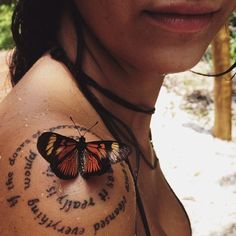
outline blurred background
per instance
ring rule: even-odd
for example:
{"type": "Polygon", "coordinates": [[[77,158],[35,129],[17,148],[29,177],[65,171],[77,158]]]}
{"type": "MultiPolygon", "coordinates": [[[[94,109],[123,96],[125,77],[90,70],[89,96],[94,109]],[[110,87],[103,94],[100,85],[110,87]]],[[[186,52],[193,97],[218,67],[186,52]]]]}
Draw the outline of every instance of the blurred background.
{"type": "MultiPolygon", "coordinates": [[[[194,236],[236,236],[236,80],[233,76],[236,71],[235,70],[223,76],[215,77],[209,77],[198,75],[189,71],[182,73],[167,75],[156,105],[157,110],[152,121],[153,141],[165,176],[184,205],[189,215],[192,225],[194,236]]],[[[233,14],[228,24],[223,27],[212,43],[202,59],[192,70],[199,73],[212,74],[219,73],[228,69],[236,59],[236,14],[233,14]]],[[[7,65],[14,45],[11,35],[10,27],[12,12],[15,0],[0,0],[0,103],[11,89],[7,65]]]]}

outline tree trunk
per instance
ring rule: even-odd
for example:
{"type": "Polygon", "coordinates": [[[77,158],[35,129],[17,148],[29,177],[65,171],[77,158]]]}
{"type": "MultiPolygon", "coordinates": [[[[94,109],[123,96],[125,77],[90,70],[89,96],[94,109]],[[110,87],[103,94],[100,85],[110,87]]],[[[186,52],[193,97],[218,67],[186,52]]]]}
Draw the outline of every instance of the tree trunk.
{"type": "MultiPolygon", "coordinates": [[[[231,72],[223,76],[215,78],[214,90],[215,110],[215,118],[213,131],[213,135],[218,138],[225,140],[232,140],[232,110],[231,112],[232,106],[232,87],[231,72]]],[[[224,71],[229,68],[231,63],[230,58],[230,38],[228,30],[225,26],[219,32],[216,37],[213,41],[212,45],[213,51],[213,61],[214,65],[215,73],[219,73],[224,71]]]]}

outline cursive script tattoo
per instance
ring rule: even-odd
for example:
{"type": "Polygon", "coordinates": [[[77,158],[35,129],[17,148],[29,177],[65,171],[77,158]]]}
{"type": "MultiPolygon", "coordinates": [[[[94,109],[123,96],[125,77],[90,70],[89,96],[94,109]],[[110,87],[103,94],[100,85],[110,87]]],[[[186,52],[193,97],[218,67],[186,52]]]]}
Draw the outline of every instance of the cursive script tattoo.
{"type": "Polygon", "coordinates": [[[95,203],[93,198],[91,197],[87,200],[80,201],[76,200],[69,200],[68,197],[69,195],[67,194],[57,198],[57,201],[61,206],[60,210],[62,210],[66,212],[68,212],[73,209],[86,209],[86,208],[91,206],[95,206],[95,203]]]}
{"type": "Polygon", "coordinates": [[[5,183],[7,187],[7,188],[9,191],[14,189],[13,176],[14,178],[14,172],[10,171],[8,174],[6,183],[5,183]]]}
{"type": "MultiPolygon", "coordinates": [[[[38,171],[38,164],[41,159],[36,147],[37,138],[44,132],[37,131],[24,141],[17,147],[12,155],[8,158],[9,162],[7,175],[5,177],[5,187],[7,191],[5,198],[7,204],[12,210],[19,205],[28,210],[33,221],[37,227],[41,227],[48,230],[48,234],[53,231],[63,235],[88,235],[88,232],[94,232],[95,234],[114,222],[122,212],[125,212],[127,202],[127,198],[124,194],[128,193],[130,188],[129,179],[125,163],[120,163],[121,168],[121,173],[124,177],[124,182],[122,183],[124,187],[124,191],[120,193],[121,200],[117,204],[112,212],[100,220],[86,224],[86,227],[78,220],[75,225],[68,225],[72,218],[75,214],[84,213],[94,211],[94,214],[101,214],[101,211],[96,211],[96,207],[106,204],[111,204],[110,202],[113,197],[116,184],[116,177],[113,172],[112,167],[101,179],[99,184],[100,188],[95,191],[91,191],[85,198],[80,195],[72,191],[67,191],[66,188],[60,187],[64,184],[55,175],[48,166],[43,170],[38,171]],[[39,180],[47,185],[42,189],[37,185],[39,180]],[[18,176],[20,167],[23,171],[22,175],[18,176]],[[52,203],[54,206],[54,211],[49,210],[52,203]]],[[[51,132],[67,129],[75,129],[74,125],[60,125],[47,130],[51,132]]],[[[94,136],[95,134],[85,128],[77,126],[80,132],[91,132],[94,136]]],[[[85,185],[93,182],[93,178],[99,177],[92,177],[85,185]]],[[[76,140],[80,140],[78,136],[69,136],[76,140]]],[[[77,181],[80,183],[79,177],[77,181]]],[[[70,183],[66,185],[71,186],[70,183]]]]}
{"type": "Polygon", "coordinates": [[[17,205],[19,198],[22,196],[18,195],[15,195],[17,196],[13,196],[7,199],[7,201],[9,205],[10,208],[11,206],[11,208],[15,206],[16,206],[16,203],[17,205]]]}
{"type": "Polygon", "coordinates": [[[81,235],[85,233],[85,228],[76,226],[76,227],[67,226],[63,225],[63,224],[62,220],[53,220],[45,213],[41,211],[38,205],[40,202],[40,200],[36,198],[35,199],[31,199],[27,201],[28,206],[31,210],[32,214],[34,215],[34,219],[37,223],[45,228],[51,229],[60,233],[68,235],[81,235]]]}
{"type": "Polygon", "coordinates": [[[26,189],[30,188],[31,180],[31,174],[33,162],[34,162],[37,156],[37,154],[31,150],[29,151],[29,155],[25,157],[25,164],[24,171],[25,169],[24,176],[24,190],[28,190],[26,189]]]}
{"type": "Polygon", "coordinates": [[[103,219],[98,222],[94,223],[93,227],[94,229],[94,233],[96,236],[96,234],[99,230],[103,229],[107,226],[118,217],[119,214],[125,211],[125,209],[127,201],[125,196],[123,196],[121,200],[117,205],[113,212],[112,212],[103,219]]]}

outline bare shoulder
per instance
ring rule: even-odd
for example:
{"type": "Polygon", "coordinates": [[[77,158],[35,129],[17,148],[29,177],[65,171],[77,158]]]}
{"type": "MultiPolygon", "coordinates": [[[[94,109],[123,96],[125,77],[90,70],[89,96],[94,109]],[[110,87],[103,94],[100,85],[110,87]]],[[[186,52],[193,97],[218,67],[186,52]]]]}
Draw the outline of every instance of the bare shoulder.
{"type": "MultiPolygon", "coordinates": [[[[25,136],[30,135],[30,132],[38,128],[47,128],[47,126],[54,125],[60,121],[60,119],[65,119],[69,120],[70,116],[77,117],[79,121],[85,120],[81,110],[85,110],[88,108],[88,104],[80,92],[75,82],[70,73],[63,64],[52,59],[50,55],[45,55],[36,62],[33,66],[0,104],[0,118],[1,122],[0,127],[0,139],[9,140],[13,137],[23,138],[25,136]],[[76,114],[82,114],[78,117],[76,114]]],[[[10,145],[9,142],[0,145],[3,145],[2,149],[10,145]]]]}
{"type": "Polygon", "coordinates": [[[78,95],[79,91],[74,82],[70,74],[62,64],[52,59],[48,54],[39,59],[34,65],[1,103],[0,106],[0,118],[1,122],[0,127],[0,145],[1,151],[12,147],[12,142],[18,142],[23,139],[34,131],[34,129],[40,129],[47,128],[48,125],[53,125],[66,115],[70,116],[74,115],[72,110],[71,115],[69,109],[74,106],[71,97],[75,94],[82,99],[82,95],[78,95]]]}
{"type": "Polygon", "coordinates": [[[11,112],[14,112],[14,108],[20,106],[22,111],[24,109],[38,109],[40,104],[44,106],[50,105],[53,101],[59,100],[63,98],[65,102],[69,100],[69,95],[75,95],[72,93],[77,93],[78,89],[70,73],[66,67],[61,63],[51,58],[51,56],[47,54],[38,60],[32,67],[24,76],[20,81],[12,90],[8,96],[6,97],[1,105],[1,112],[4,108],[6,106],[8,110],[10,104],[14,103],[14,107],[12,106],[11,112]],[[74,89],[72,92],[72,87],[74,89]]]}
{"type": "MultiPolygon", "coordinates": [[[[86,179],[80,176],[72,180],[61,180],[50,170],[48,161],[40,155],[37,146],[38,138],[44,132],[56,133],[76,140],[79,135],[73,124],[69,120],[69,115],[74,117],[76,123],[81,132],[86,131],[89,125],[94,120],[80,118],[80,114],[85,107],[79,112],[70,107],[70,100],[75,88],[73,80],[69,81],[64,79],[70,79],[70,75],[60,63],[50,61],[50,58],[45,58],[35,67],[34,71],[30,71],[23,80],[3,102],[0,107],[0,117],[1,121],[0,134],[0,170],[1,174],[0,183],[0,235],[6,235],[11,236],[16,235],[23,236],[36,235],[89,235],[133,235],[135,216],[135,204],[132,180],[127,167],[124,163],[119,163],[112,166],[113,171],[109,171],[100,176],[96,176],[86,179]],[[44,72],[48,70],[56,71],[54,76],[44,72]],[[63,85],[63,89],[58,84],[54,85],[56,80],[63,85]],[[46,85],[42,83],[43,78],[47,79],[46,85]],[[63,90],[71,91],[69,95],[63,90]],[[52,89],[56,94],[51,93],[52,89]]],[[[86,134],[86,142],[103,138],[100,125],[86,134]]],[[[79,97],[73,99],[83,100],[79,97]]]]}

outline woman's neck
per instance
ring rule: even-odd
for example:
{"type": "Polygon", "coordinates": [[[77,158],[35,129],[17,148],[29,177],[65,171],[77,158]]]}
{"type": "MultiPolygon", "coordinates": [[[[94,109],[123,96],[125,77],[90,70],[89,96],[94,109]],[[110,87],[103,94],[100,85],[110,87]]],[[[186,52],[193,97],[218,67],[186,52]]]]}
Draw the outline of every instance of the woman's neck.
{"type": "MultiPolygon", "coordinates": [[[[120,59],[108,52],[99,42],[89,31],[85,30],[84,33],[85,48],[83,53],[83,62],[82,66],[85,73],[89,75],[94,80],[103,87],[111,91],[122,98],[134,104],[143,108],[150,108],[154,107],[163,81],[163,75],[146,71],[140,71],[129,64],[125,61],[120,59]]],[[[115,115],[125,122],[135,133],[135,135],[142,135],[142,137],[148,137],[149,128],[151,119],[151,115],[133,111],[123,107],[115,103],[98,92],[93,90],[96,95],[105,107],[115,115]]],[[[70,20],[66,15],[63,21],[63,28],[60,36],[62,45],[68,54],[70,58],[74,61],[76,57],[76,37],[70,20]]]]}

